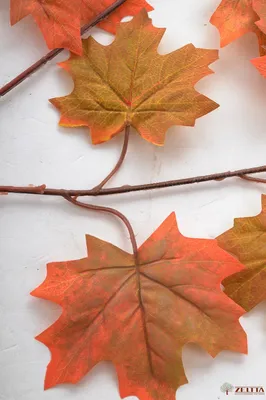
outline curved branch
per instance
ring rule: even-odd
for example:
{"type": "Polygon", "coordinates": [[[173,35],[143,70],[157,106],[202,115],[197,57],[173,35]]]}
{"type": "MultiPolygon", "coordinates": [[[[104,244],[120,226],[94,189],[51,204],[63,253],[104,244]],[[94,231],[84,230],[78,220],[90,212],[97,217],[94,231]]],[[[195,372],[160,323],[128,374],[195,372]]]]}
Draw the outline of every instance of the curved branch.
{"type": "Polygon", "coordinates": [[[77,199],[66,194],[61,196],[66,199],[69,202],[77,206],[84,208],[88,210],[104,212],[111,214],[117,217],[123,222],[127,229],[129,234],[135,261],[135,264],[138,265],[138,255],[137,244],[134,232],[132,227],[128,219],[121,213],[117,210],[112,208],[101,206],[88,204],[78,201],[77,199]]]}
{"type": "Polygon", "coordinates": [[[98,196],[120,194],[141,191],[153,190],[163,188],[187,185],[196,183],[200,183],[210,181],[219,181],[234,177],[240,177],[240,178],[252,181],[266,183],[263,179],[247,177],[246,174],[266,172],[266,166],[264,166],[249,168],[245,169],[212,174],[182,179],[137,185],[125,185],[118,187],[104,189],[104,188],[99,191],[94,189],[84,190],[76,190],[60,189],[48,188],[44,185],[33,187],[4,186],[0,186],[0,193],[8,193],[27,194],[38,195],[61,196],[65,195],[78,197],[81,196],[98,196]]]}
{"type": "MultiPolygon", "coordinates": [[[[56,57],[60,53],[65,49],[63,48],[59,48],[53,50],[49,52],[43,57],[20,74],[15,78],[1,88],[0,89],[0,97],[5,95],[17,86],[34,73],[49,61],[56,57]]],[[[112,5],[108,7],[102,12],[95,17],[92,21],[85,25],[81,29],[81,35],[85,34],[89,30],[103,20],[114,11],[123,4],[127,0],[116,0],[112,5]]]]}

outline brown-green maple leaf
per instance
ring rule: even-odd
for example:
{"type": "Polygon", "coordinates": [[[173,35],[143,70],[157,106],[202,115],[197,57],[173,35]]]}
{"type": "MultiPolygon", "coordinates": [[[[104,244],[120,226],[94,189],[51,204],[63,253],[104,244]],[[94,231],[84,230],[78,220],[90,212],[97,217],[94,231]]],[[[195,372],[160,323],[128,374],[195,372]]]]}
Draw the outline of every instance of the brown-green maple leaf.
{"type": "Polygon", "coordinates": [[[59,319],[36,338],[50,348],[52,358],[47,370],[44,387],[48,388],[63,382],[76,383],[99,362],[105,360],[112,361],[117,371],[121,397],[136,396],[141,400],[174,400],[177,387],[187,382],[182,363],[182,347],[188,343],[197,343],[214,357],[224,349],[246,353],[246,336],[238,320],[245,311],[222,292],[220,282],[227,276],[244,268],[239,261],[221,249],[215,240],[185,238],[178,230],[174,212],[173,212],[139,249],[137,258],[111,244],[91,236],[87,236],[88,257],[76,261],[60,262],[47,264],[47,279],[31,294],[58,303],[64,309],[59,319]]]}
{"type": "Polygon", "coordinates": [[[234,222],[234,227],[224,233],[217,238],[220,247],[231,253],[239,259],[247,268],[227,278],[222,282],[225,288],[225,293],[238,304],[248,311],[262,301],[266,299],[266,196],[262,195],[262,210],[260,214],[254,217],[237,218],[234,222]]]}
{"type": "Polygon", "coordinates": [[[161,55],[156,51],[166,29],[154,28],[144,9],[132,21],[121,24],[113,43],[108,46],[101,45],[91,37],[83,41],[83,57],[78,57],[72,54],[69,61],[59,64],[70,73],[74,81],[74,89],[72,93],[64,97],[57,98],[50,100],[61,112],[60,125],[68,127],[86,126],[90,128],[93,143],[98,144],[108,140],[120,132],[129,124],[135,128],[143,138],[157,145],[163,145],[165,138],[165,134],[168,128],[174,125],[194,126],[196,119],[217,108],[217,104],[195,90],[194,86],[199,80],[212,72],[208,66],[218,58],[218,52],[214,50],[199,49],[190,44],[169,54],[161,55]]]}

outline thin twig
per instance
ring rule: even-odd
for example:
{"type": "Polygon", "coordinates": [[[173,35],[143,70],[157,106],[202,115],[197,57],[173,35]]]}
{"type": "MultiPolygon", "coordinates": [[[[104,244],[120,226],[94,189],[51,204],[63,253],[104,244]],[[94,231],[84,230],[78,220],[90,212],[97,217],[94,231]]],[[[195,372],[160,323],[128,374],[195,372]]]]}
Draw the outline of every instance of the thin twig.
{"type": "MultiPolygon", "coordinates": [[[[243,178],[247,174],[266,172],[266,165],[263,166],[250,168],[207,175],[193,177],[189,178],[146,184],[136,185],[126,185],[118,187],[102,189],[99,191],[93,189],[85,190],[74,190],[62,189],[46,188],[45,185],[33,187],[31,186],[27,187],[9,186],[0,186],[0,193],[8,193],[27,194],[38,195],[61,196],[67,195],[70,196],[98,196],[120,194],[132,192],[152,190],[156,189],[200,183],[210,181],[220,181],[228,178],[237,177],[243,178]]],[[[254,181],[253,177],[252,179],[247,179],[254,181]]]]}
{"type": "Polygon", "coordinates": [[[75,205],[89,210],[96,211],[105,212],[113,215],[119,218],[125,225],[128,231],[130,238],[131,243],[132,245],[133,253],[136,266],[138,263],[138,255],[137,244],[134,232],[132,227],[128,219],[121,213],[117,210],[112,208],[101,206],[83,203],[72,197],[66,194],[61,196],[71,203],[75,205]]]}
{"type": "Polygon", "coordinates": [[[98,191],[99,192],[105,185],[117,172],[125,159],[126,154],[128,149],[129,138],[130,130],[130,125],[126,125],[125,130],[124,141],[121,153],[118,161],[113,169],[101,183],[92,189],[92,190],[96,192],[98,191]]]}
{"type": "Polygon", "coordinates": [[[251,177],[246,175],[242,176],[240,178],[247,181],[250,181],[258,183],[266,183],[266,179],[260,178],[251,177]]]}
{"type": "MultiPolygon", "coordinates": [[[[24,71],[15,78],[1,88],[0,89],[0,97],[5,95],[21,83],[28,77],[30,76],[49,61],[56,57],[60,53],[65,49],[63,48],[59,48],[53,50],[49,52],[43,57],[24,71]]],[[[127,0],[116,0],[112,5],[108,7],[102,12],[95,17],[92,21],[85,25],[81,29],[81,35],[85,34],[89,30],[103,20],[124,3],[127,0]]]]}

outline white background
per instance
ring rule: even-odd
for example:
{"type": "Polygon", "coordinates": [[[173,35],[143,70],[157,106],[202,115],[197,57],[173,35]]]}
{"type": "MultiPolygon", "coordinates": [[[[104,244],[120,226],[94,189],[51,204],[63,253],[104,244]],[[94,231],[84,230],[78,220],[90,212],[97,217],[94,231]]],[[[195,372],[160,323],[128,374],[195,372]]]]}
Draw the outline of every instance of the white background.
{"type": "MultiPolygon", "coordinates": [[[[77,385],[61,385],[44,393],[43,381],[50,354],[45,346],[34,340],[34,336],[49,326],[60,314],[59,306],[31,297],[28,293],[44,280],[47,262],[82,258],[86,255],[85,234],[89,233],[131,251],[130,242],[122,225],[111,216],[90,213],[75,207],[59,198],[12,195],[0,197],[0,318],[1,322],[0,341],[0,400],[119,400],[115,370],[109,363],[100,364],[77,385]]],[[[258,55],[256,38],[249,34],[220,51],[220,59],[212,67],[215,73],[202,80],[197,86],[200,91],[221,105],[219,109],[197,121],[195,128],[174,127],[168,131],[166,145],[162,149],[144,141],[136,132],[132,132],[126,162],[110,184],[115,185],[145,183],[263,165],[266,159],[266,82],[248,60],[258,55]]],[[[49,187],[66,188],[90,188],[105,177],[117,160],[122,143],[122,134],[104,145],[92,146],[87,129],[67,129],[58,127],[59,113],[47,102],[49,98],[65,95],[71,91],[73,84],[69,76],[55,64],[68,56],[65,52],[1,100],[0,117],[0,184],[12,185],[45,184],[49,187]]],[[[135,230],[138,244],[142,243],[171,212],[175,210],[181,231],[185,236],[213,238],[232,226],[234,217],[256,215],[260,210],[261,194],[265,189],[260,185],[232,179],[227,181],[202,184],[153,192],[121,195],[95,199],[95,203],[116,207],[129,218],[135,230]]],[[[182,355],[189,383],[177,391],[177,400],[205,399],[212,400],[227,397],[219,390],[224,381],[236,385],[266,385],[265,365],[266,361],[266,305],[264,302],[240,320],[248,335],[249,356],[224,351],[214,359],[196,346],[186,346],[182,355]]],[[[149,0],[155,8],[151,15],[156,26],[168,28],[159,49],[161,53],[170,52],[190,42],[199,47],[219,48],[219,32],[208,22],[220,0],[149,0]]],[[[30,17],[11,28],[9,24],[9,0],[0,0],[0,84],[4,84],[47,52],[43,38],[30,17]]],[[[111,36],[93,28],[92,35],[103,44],[111,43],[111,36]]]]}

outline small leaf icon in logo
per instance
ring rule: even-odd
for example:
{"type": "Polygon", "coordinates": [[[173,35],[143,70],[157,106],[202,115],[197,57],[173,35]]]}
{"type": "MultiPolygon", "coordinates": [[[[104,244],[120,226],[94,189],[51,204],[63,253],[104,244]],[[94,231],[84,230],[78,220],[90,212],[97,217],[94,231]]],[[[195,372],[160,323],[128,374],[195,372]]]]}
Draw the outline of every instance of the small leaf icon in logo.
{"type": "Polygon", "coordinates": [[[220,389],[224,394],[225,392],[227,396],[229,392],[233,391],[234,386],[229,383],[228,384],[227,382],[223,384],[220,389]]]}

